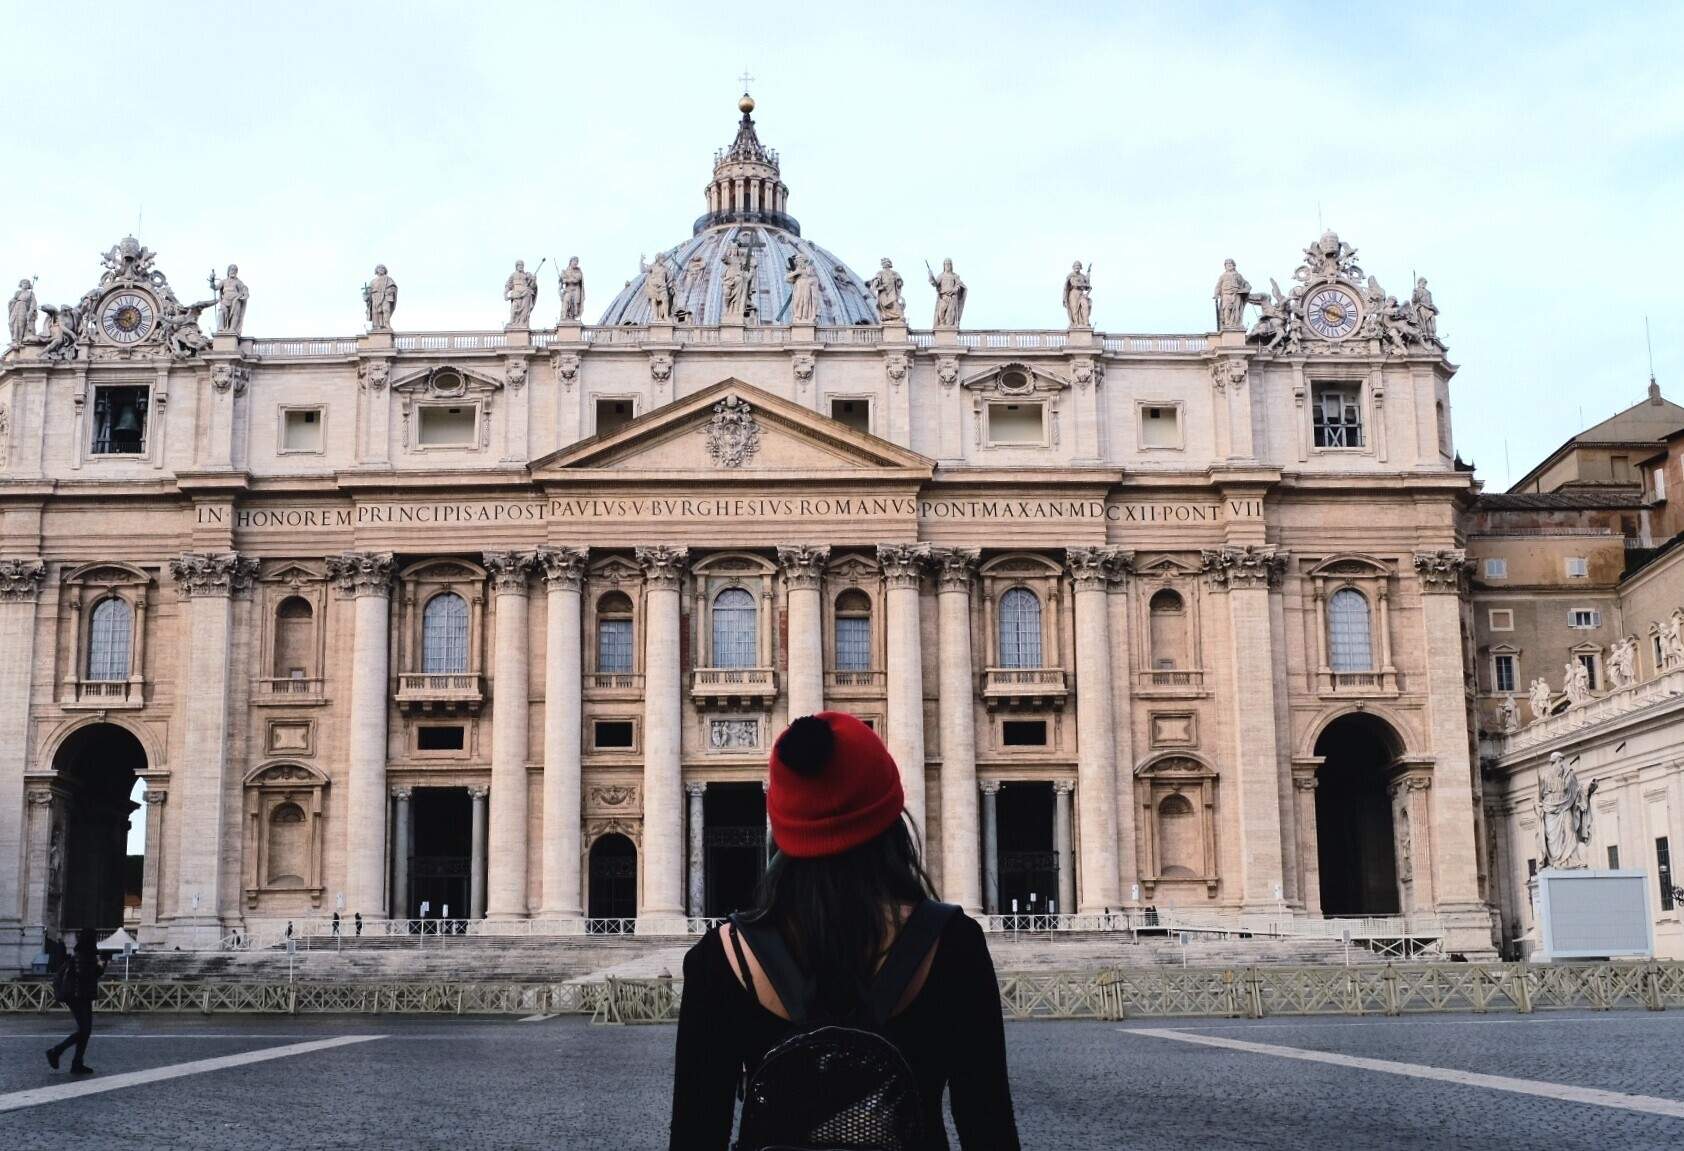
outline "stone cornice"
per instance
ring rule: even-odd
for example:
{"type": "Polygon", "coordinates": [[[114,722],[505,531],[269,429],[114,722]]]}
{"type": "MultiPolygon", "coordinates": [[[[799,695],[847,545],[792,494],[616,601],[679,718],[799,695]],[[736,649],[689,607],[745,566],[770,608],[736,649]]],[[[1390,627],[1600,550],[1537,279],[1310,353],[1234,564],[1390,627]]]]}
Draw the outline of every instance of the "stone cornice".
{"type": "Polygon", "coordinates": [[[181,594],[187,597],[210,596],[226,596],[247,591],[252,585],[260,563],[255,557],[246,557],[231,552],[211,554],[187,553],[169,561],[170,574],[176,580],[181,594]]]}
{"type": "Polygon", "coordinates": [[[634,554],[636,561],[643,570],[646,583],[651,589],[668,590],[677,590],[688,562],[688,548],[681,546],[651,545],[635,547],[634,554]]]}
{"type": "Polygon", "coordinates": [[[941,547],[931,549],[930,561],[941,592],[969,592],[980,560],[980,549],[973,548],[941,547]]]}
{"type": "Polygon", "coordinates": [[[1231,589],[1265,589],[1279,585],[1288,559],[1288,553],[1271,546],[1247,546],[1239,548],[1229,547],[1202,551],[1201,555],[1204,572],[1213,585],[1231,589]]]}
{"type": "Polygon", "coordinates": [[[779,545],[777,549],[777,557],[788,587],[792,590],[806,590],[817,589],[821,583],[824,569],[829,559],[831,549],[827,546],[795,545],[779,545]]]}
{"type": "Polygon", "coordinates": [[[588,550],[584,548],[552,548],[547,547],[536,550],[536,565],[548,588],[576,591],[582,586],[588,561],[588,550]]]}
{"type": "Polygon", "coordinates": [[[395,556],[389,552],[349,552],[325,558],[329,577],[338,589],[356,595],[389,596],[395,556]]]}
{"type": "Polygon", "coordinates": [[[1414,566],[1421,581],[1423,592],[1439,594],[1460,594],[1467,588],[1473,565],[1462,549],[1446,549],[1430,552],[1416,552],[1413,557],[1414,566]]]}
{"type": "Polygon", "coordinates": [[[928,544],[878,544],[877,556],[888,587],[892,589],[917,589],[920,585],[923,565],[929,560],[931,552],[928,544]]]}
{"type": "Polygon", "coordinates": [[[45,563],[39,560],[13,559],[0,562],[0,602],[34,601],[38,596],[45,573],[45,563]]]}
{"type": "Polygon", "coordinates": [[[501,594],[524,594],[527,589],[528,579],[536,564],[536,555],[532,552],[510,551],[482,552],[482,563],[491,574],[495,592],[501,594]]]}
{"type": "Polygon", "coordinates": [[[1067,559],[1066,568],[1078,591],[1103,590],[1112,583],[1122,580],[1132,571],[1133,553],[1114,547],[1071,547],[1066,550],[1067,559]]]}

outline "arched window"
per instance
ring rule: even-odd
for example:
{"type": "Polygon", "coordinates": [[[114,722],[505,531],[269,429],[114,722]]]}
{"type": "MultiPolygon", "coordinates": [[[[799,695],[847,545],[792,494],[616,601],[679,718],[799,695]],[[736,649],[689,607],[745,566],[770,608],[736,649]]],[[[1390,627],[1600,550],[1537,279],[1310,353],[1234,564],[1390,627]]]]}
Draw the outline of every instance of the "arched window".
{"type": "Polygon", "coordinates": [[[127,601],[117,596],[110,596],[96,603],[90,618],[86,679],[98,681],[124,680],[130,676],[132,633],[132,611],[127,601]]]}
{"type": "Polygon", "coordinates": [[[631,673],[634,665],[632,603],[628,596],[620,592],[608,592],[597,601],[597,627],[596,670],[602,673],[631,673]]]}
{"type": "Polygon", "coordinates": [[[726,588],[715,597],[712,608],[712,650],[713,666],[721,668],[747,668],[756,666],[758,649],[755,600],[750,592],[741,588],[726,588]]]}
{"type": "Polygon", "coordinates": [[[302,679],[311,677],[314,665],[313,608],[307,600],[298,596],[289,596],[277,608],[273,652],[273,676],[278,679],[302,679]]]}
{"type": "Polygon", "coordinates": [[[303,886],[308,865],[308,831],[305,812],[296,803],[286,802],[274,807],[269,817],[267,861],[267,885],[273,887],[303,886]]]}
{"type": "Polygon", "coordinates": [[[1160,874],[1165,877],[1192,877],[1202,873],[1203,867],[1198,818],[1192,802],[1184,795],[1174,794],[1163,798],[1158,807],[1158,839],[1160,874]]]}
{"type": "Polygon", "coordinates": [[[423,637],[422,672],[428,674],[459,674],[468,671],[468,605],[462,597],[446,591],[427,601],[423,614],[423,637]]]}
{"type": "Polygon", "coordinates": [[[865,671],[871,669],[871,605],[869,597],[859,589],[850,589],[840,593],[835,604],[834,668],[839,671],[865,671]]]}
{"type": "Polygon", "coordinates": [[[1331,670],[1335,672],[1373,671],[1373,664],[1368,601],[1361,593],[1351,588],[1342,588],[1334,593],[1328,602],[1329,656],[1331,670]]]}
{"type": "Polygon", "coordinates": [[[1174,591],[1166,588],[1154,593],[1149,602],[1150,630],[1150,654],[1153,670],[1164,670],[1184,668],[1188,666],[1186,647],[1186,610],[1182,597],[1174,591]]]}
{"type": "Polygon", "coordinates": [[[1028,588],[1016,587],[1008,590],[1002,595],[999,605],[998,633],[1000,665],[1007,668],[1037,668],[1043,666],[1042,643],[1041,602],[1028,588]]]}

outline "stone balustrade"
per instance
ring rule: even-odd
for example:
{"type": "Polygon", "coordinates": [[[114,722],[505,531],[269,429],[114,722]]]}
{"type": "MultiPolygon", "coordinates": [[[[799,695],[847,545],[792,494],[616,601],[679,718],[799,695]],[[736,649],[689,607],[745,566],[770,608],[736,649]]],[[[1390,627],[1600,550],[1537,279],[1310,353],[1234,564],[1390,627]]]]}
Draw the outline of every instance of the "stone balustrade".
{"type": "Polygon", "coordinates": [[[1648,680],[1609,691],[1583,704],[1534,722],[1514,732],[1497,736],[1493,741],[1502,755],[1514,754],[1569,736],[1583,729],[1614,720],[1684,695],[1684,666],[1674,666],[1648,680]]]}

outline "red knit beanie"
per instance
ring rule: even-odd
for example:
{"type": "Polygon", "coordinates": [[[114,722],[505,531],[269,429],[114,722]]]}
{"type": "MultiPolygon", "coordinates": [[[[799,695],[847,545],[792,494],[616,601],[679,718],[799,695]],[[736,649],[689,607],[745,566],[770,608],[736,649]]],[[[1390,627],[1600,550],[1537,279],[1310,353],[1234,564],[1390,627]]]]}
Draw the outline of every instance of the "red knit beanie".
{"type": "Polygon", "coordinates": [[[841,854],[878,836],[897,820],[905,803],[898,767],[875,731],[848,713],[827,711],[796,719],[775,741],[771,757],[767,809],[777,849],[792,857],[809,858],[841,854]]]}

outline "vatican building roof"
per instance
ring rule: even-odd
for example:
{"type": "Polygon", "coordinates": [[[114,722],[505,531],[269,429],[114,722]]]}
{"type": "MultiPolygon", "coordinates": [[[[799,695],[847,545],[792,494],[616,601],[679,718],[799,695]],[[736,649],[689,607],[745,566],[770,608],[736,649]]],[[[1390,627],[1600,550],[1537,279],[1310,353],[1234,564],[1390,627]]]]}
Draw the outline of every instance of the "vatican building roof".
{"type": "Polygon", "coordinates": [[[727,317],[733,298],[733,267],[745,272],[740,318],[749,323],[789,323],[792,288],[787,278],[802,256],[810,261],[818,275],[819,297],[816,322],[827,327],[880,323],[877,307],[863,280],[838,257],[801,236],[799,223],[787,213],[788,188],[781,180],[777,153],[760,144],[751,115],[755,102],[745,93],[738,105],[743,115],[732,146],[716,154],[713,178],[705,190],[708,211],[695,222],[692,238],[656,254],[617,295],[598,321],[603,325],[642,325],[658,319],[648,281],[655,263],[664,265],[672,318],[698,324],[714,324],[727,317]]]}

